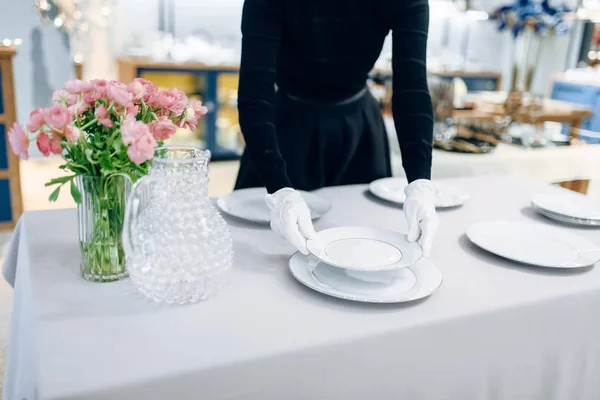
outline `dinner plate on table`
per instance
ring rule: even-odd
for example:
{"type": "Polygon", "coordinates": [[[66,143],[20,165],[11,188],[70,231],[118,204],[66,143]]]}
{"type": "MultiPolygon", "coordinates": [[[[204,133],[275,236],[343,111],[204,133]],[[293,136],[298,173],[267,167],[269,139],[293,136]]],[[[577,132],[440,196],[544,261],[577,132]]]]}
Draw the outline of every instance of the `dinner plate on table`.
{"type": "Polygon", "coordinates": [[[596,220],[582,219],[577,218],[567,217],[561,214],[557,214],[544,209],[538,207],[534,204],[532,204],[533,209],[539,213],[539,214],[551,219],[567,224],[580,226],[595,227],[600,227],[600,220],[596,220]]]}
{"type": "Polygon", "coordinates": [[[600,203],[593,200],[587,196],[578,193],[565,191],[564,193],[556,194],[540,194],[533,197],[531,201],[533,207],[539,212],[551,218],[557,216],[567,220],[586,225],[600,225],[600,203]]]}
{"type": "MultiPolygon", "coordinates": [[[[403,178],[384,178],[372,182],[369,186],[370,192],[378,198],[400,205],[404,204],[406,197],[404,190],[408,185],[408,181],[403,178]]],[[[468,200],[469,195],[459,188],[448,184],[437,182],[433,182],[436,192],[435,207],[439,209],[457,207],[462,205],[468,200]]]]}
{"type": "Polygon", "coordinates": [[[600,248],[589,240],[564,230],[532,223],[505,221],[476,223],[467,229],[467,237],[476,245],[489,252],[514,261],[534,266],[553,268],[580,268],[592,266],[600,260],[600,248]]]}
{"type": "Polygon", "coordinates": [[[422,257],[422,247],[417,243],[409,243],[406,235],[398,232],[382,229],[366,227],[338,227],[320,231],[314,238],[307,240],[307,247],[310,253],[320,260],[335,267],[358,271],[381,271],[398,269],[412,265],[422,257]]]}
{"type": "Polygon", "coordinates": [[[412,301],[424,298],[434,293],[442,285],[442,275],[439,269],[429,260],[422,259],[409,267],[391,271],[377,272],[360,272],[343,269],[329,265],[311,256],[305,256],[298,252],[290,259],[289,268],[292,274],[299,282],[316,291],[330,296],[353,301],[373,303],[399,303],[412,301]]]}
{"type": "MultiPolygon", "coordinates": [[[[224,212],[234,217],[257,223],[269,223],[271,218],[271,212],[265,202],[265,196],[267,192],[265,188],[248,188],[234,191],[222,197],[217,200],[217,206],[224,212]]],[[[331,203],[317,195],[308,192],[300,191],[299,192],[306,202],[310,210],[312,219],[318,219],[328,212],[331,208],[331,203]]]]}

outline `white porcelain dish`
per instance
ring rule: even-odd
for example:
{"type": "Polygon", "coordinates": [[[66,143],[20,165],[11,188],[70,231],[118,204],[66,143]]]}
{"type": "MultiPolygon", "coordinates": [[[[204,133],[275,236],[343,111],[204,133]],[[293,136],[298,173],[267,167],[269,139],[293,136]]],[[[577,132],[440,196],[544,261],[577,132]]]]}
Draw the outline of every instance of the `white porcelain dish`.
{"type": "MultiPolygon", "coordinates": [[[[270,223],[270,211],[265,202],[265,196],[267,192],[265,188],[251,188],[245,189],[237,190],[222,197],[217,200],[217,206],[224,212],[237,218],[257,223],[270,223]]],[[[321,217],[331,209],[331,204],[326,200],[312,193],[300,191],[300,193],[306,202],[311,212],[312,219],[316,219],[321,217]]]]}
{"type": "Polygon", "coordinates": [[[412,265],[422,257],[422,250],[419,244],[408,242],[406,235],[396,232],[382,229],[365,227],[339,227],[318,232],[315,238],[308,240],[307,245],[309,251],[317,258],[326,263],[335,267],[359,271],[381,271],[398,269],[412,265]]]}
{"type": "MultiPolygon", "coordinates": [[[[408,184],[407,180],[403,178],[384,178],[372,182],[369,186],[370,192],[378,198],[397,204],[404,204],[406,198],[404,190],[408,184]]],[[[462,206],[470,196],[459,188],[443,183],[437,182],[433,182],[437,192],[436,195],[435,208],[448,208],[462,206]]]]}
{"type": "Polygon", "coordinates": [[[535,266],[553,268],[579,268],[592,266],[600,260],[600,248],[586,239],[567,231],[537,224],[513,221],[495,221],[475,224],[468,228],[467,235],[472,242],[483,249],[499,256],[518,262],[535,266]]]}
{"type": "Polygon", "coordinates": [[[600,220],[596,220],[582,219],[569,217],[559,214],[553,213],[544,209],[539,208],[532,204],[533,209],[542,215],[546,217],[563,223],[568,224],[579,226],[594,227],[600,227],[600,220]]]}
{"type": "Polygon", "coordinates": [[[565,191],[564,193],[556,194],[540,194],[533,197],[531,201],[533,206],[537,209],[542,210],[569,218],[583,220],[596,221],[600,224],[600,204],[587,196],[578,193],[565,191]]]}
{"type": "Polygon", "coordinates": [[[373,303],[399,303],[412,301],[424,298],[434,293],[442,285],[442,275],[440,271],[431,261],[423,259],[407,268],[397,270],[380,272],[360,272],[341,269],[322,262],[311,256],[305,256],[297,252],[290,260],[289,268],[293,276],[301,283],[314,290],[330,296],[353,301],[373,303]]]}

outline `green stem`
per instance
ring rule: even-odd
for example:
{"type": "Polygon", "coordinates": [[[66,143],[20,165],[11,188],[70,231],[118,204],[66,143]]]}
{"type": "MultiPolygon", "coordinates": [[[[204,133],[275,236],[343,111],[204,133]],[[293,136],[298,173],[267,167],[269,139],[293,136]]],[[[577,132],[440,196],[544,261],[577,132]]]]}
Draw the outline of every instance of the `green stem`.
{"type": "Polygon", "coordinates": [[[98,122],[98,118],[94,118],[86,124],[81,127],[80,126],[80,130],[84,131],[88,128],[94,124],[98,122]]]}
{"type": "Polygon", "coordinates": [[[73,162],[75,161],[71,161],[68,163],[75,167],[80,168],[86,171],[91,175],[92,175],[92,173],[86,166],[73,162]]]}

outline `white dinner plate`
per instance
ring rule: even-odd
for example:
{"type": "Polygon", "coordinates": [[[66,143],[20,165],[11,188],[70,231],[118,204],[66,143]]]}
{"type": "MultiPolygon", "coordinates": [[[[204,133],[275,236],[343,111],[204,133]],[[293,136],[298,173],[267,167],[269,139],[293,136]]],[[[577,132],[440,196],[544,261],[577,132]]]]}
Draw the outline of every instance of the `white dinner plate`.
{"type": "MultiPolygon", "coordinates": [[[[218,199],[217,204],[222,211],[232,216],[249,221],[259,223],[269,223],[271,218],[271,213],[265,201],[265,196],[267,192],[265,188],[248,188],[234,191],[218,199]]],[[[315,219],[319,218],[328,212],[331,208],[331,204],[326,200],[312,193],[300,191],[300,193],[306,202],[311,212],[311,217],[315,219]]]]}
{"type": "Polygon", "coordinates": [[[363,227],[339,227],[321,231],[317,233],[316,237],[307,241],[308,250],[317,258],[333,266],[358,271],[382,271],[402,268],[414,264],[422,257],[422,250],[419,244],[408,242],[406,235],[393,231],[375,228],[363,227]]]}
{"type": "Polygon", "coordinates": [[[521,222],[501,221],[476,223],[467,229],[467,235],[473,243],[485,250],[508,259],[535,266],[555,268],[575,268],[588,267],[600,261],[600,248],[586,239],[566,231],[542,225],[521,222]]]}
{"type": "MultiPolygon", "coordinates": [[[[371,182],[369,189],[372,194],[384,200],[398,204],[404,204],[406,197],[404,190],[408,184],[407,180],[403,178],[384,178],[371,182]]],[[[465,203],[470,196],[459,188],[444,183],[436,182],[432,182],[436,190],[435,208],[444,208],[457,207],[465,203]]]]}
{"type": "Polygon", "coordinates": [[[544,216],[555,220],[563,223],[580,226],[595,227],[600,227],[600,220],[592,220],[567,217],[563,215],[554,213],[538,207],[534,205],[532,205],[535,211],[544,216]]]}
{"type": "Polygon", "coordinates": [[[360,272],[346,270],[329,265],[316,259],[312,256],[305,256],[298,252],[290,258],[289,266],[291,273],[299,282],[316,291],[335,297],[354,301],[376,303],[396,303],[414,301],[428,296],[435,292],[442,284],[442,275],[439,269],[429,260],[422,259],[409,267],[391,271],[377,272],[360,272]]]}
{"type": "Polygon", "coordinates": [[[556,194],[543,194],[537,195],[532,198],[532,204],[535,208],[543,210],[566,217],[584,220],[594,220],[600,222],[600,203],[593,200],[587,196],[578,193],[565,191],[564,193],[556,194]]]}

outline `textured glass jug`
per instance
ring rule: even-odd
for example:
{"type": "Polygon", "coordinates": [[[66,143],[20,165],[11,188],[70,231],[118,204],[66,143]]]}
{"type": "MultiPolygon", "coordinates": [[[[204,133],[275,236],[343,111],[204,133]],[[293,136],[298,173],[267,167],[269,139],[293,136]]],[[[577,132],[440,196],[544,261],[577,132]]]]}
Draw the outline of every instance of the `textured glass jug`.
{"type": "Polygon", "coordinates": [[[233,248],[230,233],[227,225],[208,197],[208,167],[210,152],[188,147],[164,147],[157,150],[151,164],[149,175],[138,180],[134,186],[128,204],[124,223],[123,238],[127,269],[134,284],[142,293],[156,301],[183,304],[205,299],[215,294],[224,282],[225,276],[232,264],[233,248]]]}

